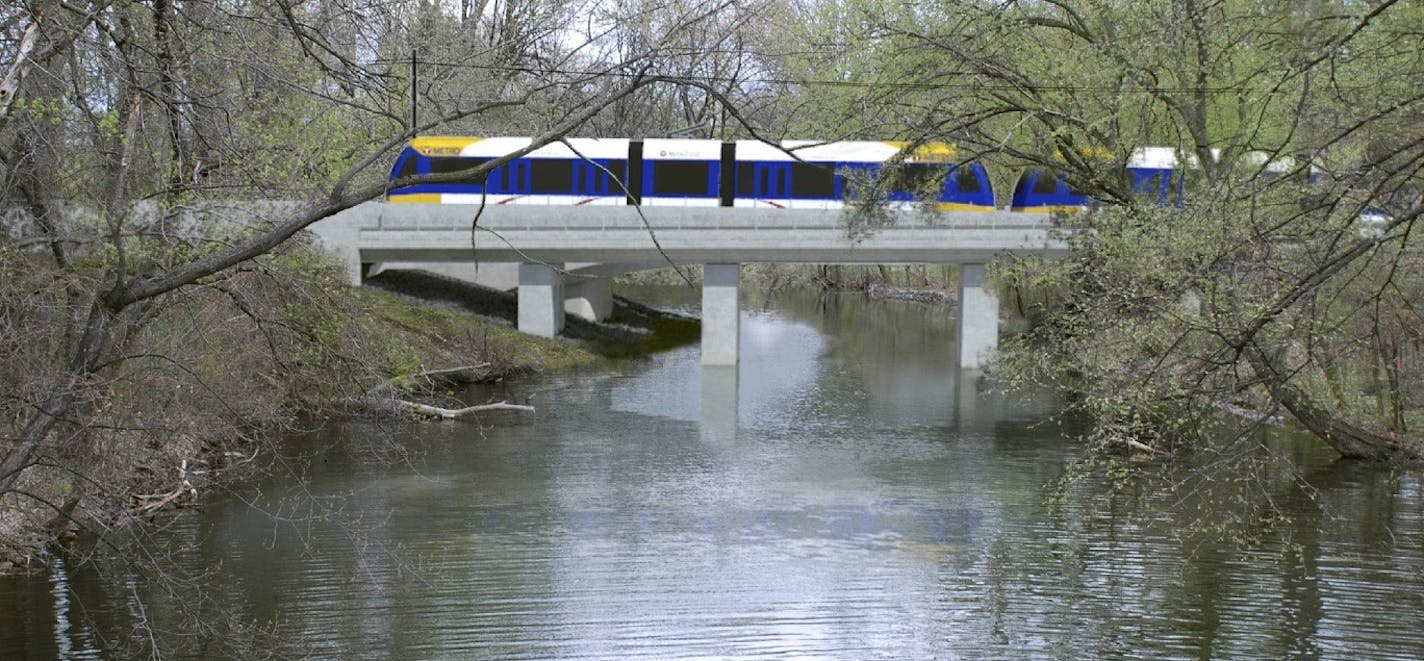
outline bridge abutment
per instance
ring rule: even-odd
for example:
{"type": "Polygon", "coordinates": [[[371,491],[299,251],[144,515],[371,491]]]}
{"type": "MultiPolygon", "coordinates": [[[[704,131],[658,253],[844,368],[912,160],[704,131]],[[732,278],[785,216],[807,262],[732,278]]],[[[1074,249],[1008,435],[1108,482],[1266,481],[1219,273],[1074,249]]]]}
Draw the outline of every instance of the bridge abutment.
{"type": "Polygon", "coordinates": [[[613,282],[611,278],[603,277],[591,277],[569,276],[564,285],[565,302],[563,307],[566,312],[594,322],[606,320],[611,316],[613,307],[613,282]]]}
{"type": "Polygon", "coordinates": [[[702,339],[701,346],[702,364],[706,366],[737,366],[739,353],[739,284],[741,263],[704,264],[702,299],[702,339]]]}

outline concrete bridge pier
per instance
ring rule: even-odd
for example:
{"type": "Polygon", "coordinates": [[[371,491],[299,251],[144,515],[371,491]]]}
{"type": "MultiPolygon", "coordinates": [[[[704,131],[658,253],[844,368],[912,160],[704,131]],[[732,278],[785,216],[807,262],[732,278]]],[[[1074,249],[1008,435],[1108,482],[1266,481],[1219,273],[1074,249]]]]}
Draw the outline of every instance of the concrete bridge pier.
{"type": "Polygon", "coordinates": [[[959,355],[961,369],[981,370],[998,346],[999,316],[999,302],[997,293],[986,282],[986,264],[962,264],[960,268],[959,355]]]}
{"type": "Polygon", "coordinates": [[[565,321],[564,292],[563,280],[560,271],[562,264],[524,263],[519,265],[517,302],[518,312],[518,328],[521,332],[542,337],[555,337],[563,330],[565,321]]]}
{"type": "Polygon", "coordinates": [[[734,366],[738,365],[739,345],[739,293],[740,263],[704,264],[703,273],[701,354],[703,366],[734,366]]]}

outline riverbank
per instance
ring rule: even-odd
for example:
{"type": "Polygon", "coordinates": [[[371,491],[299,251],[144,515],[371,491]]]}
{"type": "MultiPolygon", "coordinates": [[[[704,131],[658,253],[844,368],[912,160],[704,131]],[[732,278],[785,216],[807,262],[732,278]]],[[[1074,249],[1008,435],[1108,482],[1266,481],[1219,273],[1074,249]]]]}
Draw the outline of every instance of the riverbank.
{"type": "MultiPolygon", "coordinates": [[[[742,270],[742,286],[745,290],[772,293],[783,290],[800,289],[832,291],[860,291],[875,299],[901,300],[929,305],[955,305],[958,299],[958,267],[954,265],[909,265],[889,266],[756,263],[745,265],[742,270]]],[[[620,279],[630,283],[656,285],[685,285],[684,276],[696,282],[701,278],[700,266],[691,266],[679,273],[669,268],[625,275],[620,279]]]]}
{"type": "MultiPolygon", "coordinates": [[[[43,549],[83,532],[105,541],[123,531],[140,532],[167,512],[196,505],[206,492],[229,488],[257,472],[271,440],[296,429],[302,420],[343,415],[409,415],[353,408],[376,388],[414,374],[453,369],[463,378],[492,381],[529,373],[601,368],[611,360],[635,356],[694,340],[701,328],[695,319],[663,314],[628,301],[616,301],[613,319],[600,325],[571,317],[565,337],[546,339],[523,335],[514,328],[516,296],[418,272],[388,272],[361,289],[341,286],[333,269],[296,249],[266,261],[261,268],[232,273],[216,287],[198,288],[168,302],[137,328],[114,365],[104,396],[75,412],[75,423],[21,478],[13,491],[0,496],[0,573],[25,570],[42,563],[43,549]]],[[[437,406],[459,402],[446,388],[406,391],[404,399],[438,398],[437,406]]],[[[9,365],[6,378],[24,384],[22,366],[9,365]]]]}

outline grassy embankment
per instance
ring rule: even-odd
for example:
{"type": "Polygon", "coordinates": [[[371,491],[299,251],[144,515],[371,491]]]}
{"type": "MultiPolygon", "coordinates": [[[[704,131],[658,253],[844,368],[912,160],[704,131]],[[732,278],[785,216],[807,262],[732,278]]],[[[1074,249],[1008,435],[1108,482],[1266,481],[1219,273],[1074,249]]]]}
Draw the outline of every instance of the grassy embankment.
{"type": "MultiPolygon", "coordinates": [[[[331,415],[372,414],[353,404],[380,383],[431,370],[467,366],[488,380],[531,372],[597,369],[613,358],[637,355],[697,338],[697,321],[659,315],[633,304],[619,304],[610,325],[571,320],[566,338],[544,339],[521,334],[512,327],[513,296],[417,274],[385,274],[374,284],[408,293],[343,286],[335,269],[305,250],[291,249],[251,262],[202,286],[186,288],[157,304],[136,323],[86,399],[42,453],[41,463],[26,470],[11,493],[0,494],[0,572],[34,563],[41,548],[81,527],[103,537],[138,523],[152,513],[190,505],[208,491],[249,474],[272,443],[304,421],[331,415]]],[[[0,403],[5,429],[0,436],[0,452],[7,452],[30,408],[62,379],[67,328],[83,278],[46,271],[43,260],[21,255],[7,269],[11,299],[24,302],[6,322],[10,350],[0,369],[0,378],[12,395],[0,403]]],[[[458,392],[437,388],[400,394],[404,398],[447,406],[459,405],[458,392]]]]}

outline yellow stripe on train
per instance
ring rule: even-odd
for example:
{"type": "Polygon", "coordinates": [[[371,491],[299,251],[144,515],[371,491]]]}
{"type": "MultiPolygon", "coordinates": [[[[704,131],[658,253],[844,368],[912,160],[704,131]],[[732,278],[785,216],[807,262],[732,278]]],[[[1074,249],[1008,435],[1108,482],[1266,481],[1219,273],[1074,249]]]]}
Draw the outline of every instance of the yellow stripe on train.
{"type": "Polygon", "coordinates": [[[441,204],[443,201],[441,193],[392,193],[387,196],[387,201],[393,203],[441,204]]]}
{"type": "Polygon", "coordinates": [[[1030,207],[1016,206],[1010,208],[1011,212],[1019,213],[1040,214],[1065,213],[1078,213],[1084,211],[1086,207],[1078,205],[1046,205],[1044,206],[1034,206],[1030,207]]]}
{"type": "Polygon", "coordinates": [[[981,205],[965,203],[951,202],[939,202],[936,207],[938,211],[963,211],[986,212],[995,211],[995,207],[990,205],[981,205]]]}

